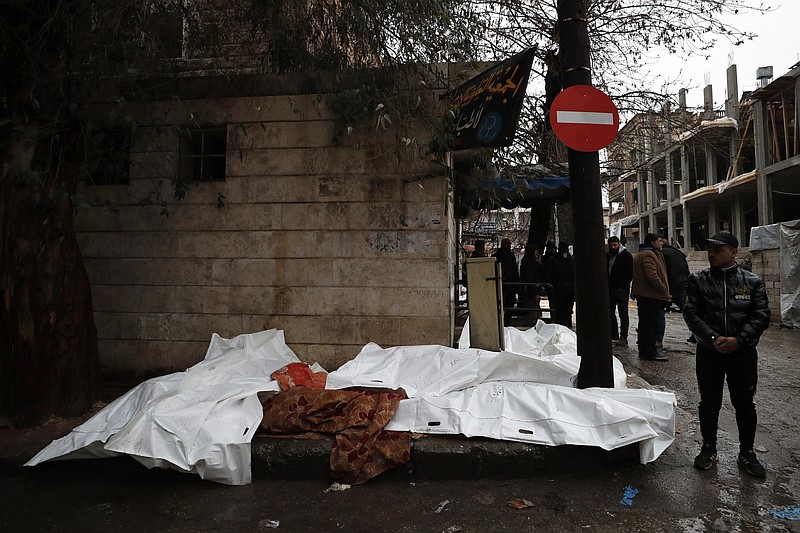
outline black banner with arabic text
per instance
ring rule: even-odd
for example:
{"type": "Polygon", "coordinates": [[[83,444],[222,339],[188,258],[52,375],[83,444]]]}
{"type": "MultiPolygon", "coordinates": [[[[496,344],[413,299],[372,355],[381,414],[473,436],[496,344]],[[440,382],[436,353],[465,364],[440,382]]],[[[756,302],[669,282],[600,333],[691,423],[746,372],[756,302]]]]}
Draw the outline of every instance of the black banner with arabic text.
{"type": "Polygon", "coordinates": [[[501,147],[511,145],[514,137],[533,59],[536,48],[530,48],[487,70],[458,87],[452,97],[456,116],[454,150],[484,147],[501,147]]]}

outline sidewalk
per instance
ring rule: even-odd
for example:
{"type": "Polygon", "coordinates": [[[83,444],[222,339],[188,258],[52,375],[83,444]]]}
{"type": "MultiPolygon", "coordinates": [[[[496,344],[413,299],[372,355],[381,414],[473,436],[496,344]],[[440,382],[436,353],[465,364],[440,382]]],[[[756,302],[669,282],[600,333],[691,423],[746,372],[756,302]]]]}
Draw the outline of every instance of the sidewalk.
{"type": "MultiPolygon", "coordinates": [[[[610,451],[594,447],[578,446],[561,446],[555,447],[483,438],[470,438],[460,435],[416,435],[412,437],[411,459],[408,464],[380,476],[395,479],[432,479],[524,478],[539,474],[551,474],[569,469],[601,468],[617,462],[639,463],[638,443],[610,451]]],[[[329,460],[333,442],[333,437],[301,438],[255,436],[251,446],[253,478],[302,479],[327,479],[329,470],[329,460]]],[[[98,403],[92,413],[78,418],[54,418],[38,428],[24,429],[0,428],[0,475],[18,472],[28,460],[54,440],[65,435],[89,418],[105,404],[98,403]]]]}

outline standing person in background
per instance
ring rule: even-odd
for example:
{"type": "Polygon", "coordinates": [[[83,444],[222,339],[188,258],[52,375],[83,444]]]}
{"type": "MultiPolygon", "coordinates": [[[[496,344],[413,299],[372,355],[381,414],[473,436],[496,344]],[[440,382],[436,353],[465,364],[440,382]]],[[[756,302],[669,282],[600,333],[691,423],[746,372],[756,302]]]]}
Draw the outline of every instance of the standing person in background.
{"type": "Polygon", "coordinates": [[[630,298],[630,288],[633,275],[633,257],[621,243],[619,237],[611,236],[608,240],[607,264],[610,304],[610,310],[612,329],[612,340],[617,342],[618,346],[628,346],[627,339],[629,328],[628,302],[630,298]],[[617,324],[617,311],[619,315],[619,328],[617,324]]]}
{"type": "MultiPolygon", "coordinates": [[[[667,270],[667,276],[670,292],[672,296],[671,304],[677,307],[678,311],[682,312],[684,305],[684,295],[688,278],[690,274],[689,268],[686,258],[682,252],[669,244],[667,238],[662,238],[663,245],[662,250],[664,257],[667,270]]],[[[665,318],[666,308],[660,313],[656,344],[657,347],[662,347],[665,333],[665,318]]]]}
{"type": "Polygon", "coordinates": [[[545,281],[553,286],[550,298],[551,315],[553,322],[572,328],[572,309],[575,301],[574,290],[574,265],[573,258],[569,251],[569,244],[563,241],[559,243],[558,253],[550,258],[544,268],[545,281]]]}
{"type": "MultiPolygon", "coordinates": [[[[528,243],[525,248],[525,252],[520,263],[520,280],[524,283],[542,283],[542,260],[541,255],[538,249],[535,245],[528,243]]],[[[538,308],[540,297],[540,286],[523,286],[521,293],[521,303],[524,308],[538,308]]],[[[529,322],[533,322],[540,317],[539,311],[527,311],[529,322]]]]}
{"type": "MultiPolygon", "coordinates": [[[[487,257],[485,250],[485,240],[474,240],[474,249],[470,255],[470,258],[480,258],[487,257]]],[[[462,278],[462,282],[468,289],[467,271],[466,266],[462,264],[463,271],[462,278]]]]}
{"type": "Polygon", "coordinates": [[[542,262],[543,268],[545,268],[549,260],[557,254],[557,250],[556,246],[553,242],[549,241],[545,244],[545,249],[544,253],[542,257],[542,262]]]}
{"type": "Polygon", "coordinates": [[[646,235],[643,242],[633,260],[633,275],[631,295],[636,299],[639,319],[638,326],[638,346],[639,358],[644,360],[667,361],[667,357],[659,354],[656,345],[659,315],[671,300],[667,277],[665,261],[661,252],[662,242],[659,235],[652,233],[646,235]]]}
{"type": "Polygon", "coordinates": [[[662,251],[667,269],[668,282],[672,298],[672,302],[682,313],[684,305],[684,296],[687,284],[690,274],[690,270],[685,255],[679,250],[671,245],[664,238],[662,251]]]}
{"type": "Polygon", "coordinates": [[[501,267],[503,285],[502,290],[503,292],[504,308],[510,308],[515,306],[518,287],[513,285],[506,285],[507,281],[515,283],[520,281],[519,271],[515,255],[512,249],[511,239],[503,238],[500,247],[492,256],[500,263],[501,267]]]}
{"type": "Polygon", "coordinates": [[[761,335],[769,325],[770,313],[764,282],[756,275],[738,267],[735,260],[739,244],[735,236],[723,230],[707,240],[707,249],[709,268],[691,275],[687,283],[684,317],[697,342],[696,353],[696,371],[700,395],[699,414],[700,429],[703,440],[701,451],[694,461],[695,468],[707,470],[717,461],[717,440],[718,420],[723,398],[723,390],[726,377],[731,401],[735,409],[739,438],[739,451],[737,462],[750,474],[757,477],[766,477],[766,471],[757,458],[754,449],[757,419],[754,397],[756,391],[758,357],[756,347],[761,335]]]}
{"type": "MultiPolygon", "coordinates": [[[[549,270],[548,265],[551,259],[557,255],[557,248],[553,241],[547,241],[545,245],[544,253],[542,257],[542,281],[548,284],[552,283],[548,277],[549,270]]],[[[550,312],[551,321],[555,321],[553,313],[553,289],[551,284],[546,290],[550,312]]]]}

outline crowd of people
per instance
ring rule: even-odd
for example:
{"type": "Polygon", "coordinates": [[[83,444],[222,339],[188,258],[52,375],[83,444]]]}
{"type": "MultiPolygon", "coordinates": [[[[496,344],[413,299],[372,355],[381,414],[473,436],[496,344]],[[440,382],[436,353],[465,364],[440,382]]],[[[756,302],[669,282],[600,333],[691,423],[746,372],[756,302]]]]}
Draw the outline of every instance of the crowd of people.
{"type": "MultiPolygon", "coordinates": [[[[756,275],[738,266],[736,259],[739,247],[738,239],[730,232],[722,231],[706,240],[709,267],[691,274],[685,255],[655,232],[644,236],[635,254],[626,249],[619,237],[612,236],[608,238],[607,267],[611,325],[611,341],[620,346],[627,346],[630,326],[629,301],[634,298],[638,315],[637,349],[640,360],[665,362],[669,360],[662,352],[667,309],[681,312],[692,335],[688,341],[696,343],[696,373],[700,395],[699,418],[703,445],[694,462],[695,467],[703,470],[711,468],[717,462],[717,428],[726,379],[739,433],[739,450],[737,461],[747,472],[756,477],[766,477],[766,470],[759,462],[754,450],[757,419],[754,398],[757,382],[757,345],[761,335],[769,325],[770,314],[764,282],[756,275]]],[[[504,308],[514,307],[518,297],[521,309],[537,308],[543,293],[539,286],[524,283],[546,283],[552,322],[572,328],[572,310],[575,300],[573,259],[567,242],[546,243],[544,256],[532,243],[527,245],[519,268],[509,239],[504,239],[494,256],[501,266],[503,280],[522,283],[503,287],[504,308]]],[[[476,241],[472,257],[485,257],[485,241],[476,241]]]]}
{"type": "MultiPolygon", "coordinates": [[[[540,317],[539,304],[542,296],[546,295],[549,301],[552,322],[572,327],[572,312],[575,300],[574,291],[573,259],[567,242],[560,242],[558,248],[551,242],[546,243],[543,255],[535,244],[526,245],[523,256],[518,266],[511,239],[501,239],[500,247],[492,255],[500,265],[503,282],[503,307],[507,309],[516,307],[525,311],[525,316],[540,317]]],[[[476,239],[471,257],[486,257],[486,242],[476,239]]]]}

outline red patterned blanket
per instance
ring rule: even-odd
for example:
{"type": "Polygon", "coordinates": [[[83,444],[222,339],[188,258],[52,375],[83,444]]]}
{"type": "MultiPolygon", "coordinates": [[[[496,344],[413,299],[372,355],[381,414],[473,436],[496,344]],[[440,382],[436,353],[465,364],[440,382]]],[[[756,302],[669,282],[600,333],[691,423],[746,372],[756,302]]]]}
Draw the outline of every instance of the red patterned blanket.
{"type": "Polygon", "coordinates": [[[331,434],[335,436],[334,446],[330,458],[331,479],[340,483],[361,484],[378,474],[410,461],[410,433],[387,431],[383,429],[395,413],[400,400],[406,398],[402,393],[343,390],[326,390],[309,387],[291,387],[264,401],[264,417],[260,426],[262,434],[285,435],[309,432],[331,434]]]}

